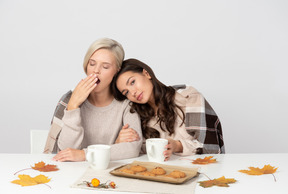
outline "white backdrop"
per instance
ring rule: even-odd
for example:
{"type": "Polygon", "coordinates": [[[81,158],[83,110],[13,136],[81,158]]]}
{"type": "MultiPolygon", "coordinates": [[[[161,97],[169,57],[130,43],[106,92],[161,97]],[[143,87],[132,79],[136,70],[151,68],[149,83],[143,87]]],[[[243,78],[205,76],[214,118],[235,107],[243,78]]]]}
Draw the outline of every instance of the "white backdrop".
{"type": "Polygon", "coordinates": [[[126,52],[126,58],[137,58],[151,66],[160,80],[168,85],[184,83],[195,87],[206,97],[221,119],[227,153],[282,152],[287,152],[288,146],[287,142],[288,130],[287,120],[288,96],[288,65],[288,0],[206,0],[202,1],[194,0],[147,0],[143,1],[127,0],[84,0],[80,1],[72,0],[0,0],[0,120],[1,139],[0,144],[0,152],[13,153],[29,153],[30,129],[49,129],[51,118],[58,100],[64,93],[75,86],[81,78],[85,77],[82,67],[82,61],[89,45],[96,39],[103,37],[113,38],[122,44],[126,52]]]}

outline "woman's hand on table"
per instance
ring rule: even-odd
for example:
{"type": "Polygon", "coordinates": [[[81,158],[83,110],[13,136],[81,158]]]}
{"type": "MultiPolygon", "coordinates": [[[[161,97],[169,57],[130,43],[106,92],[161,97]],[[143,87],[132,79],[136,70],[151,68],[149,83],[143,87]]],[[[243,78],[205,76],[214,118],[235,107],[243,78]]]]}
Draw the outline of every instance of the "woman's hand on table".
{"type": "Polygon", "coordinates": [[[83,150],[79,150],[70,148],[66,148],[68,149],[65,149],[57,153],[56,156],[53,157],[53,160],[61,162],[70,161],[85,161],[86,157],[85,155],[85,151],[83,150]]]}
{"type": "Polygon", "coordinates": [[[140,140],[140,138],[138,134],[134,129],[131,128],[130,129],[128,124],[124,125],[120,131],[118,136],[115,142],[116,143],[131,142],[140,140]]]}
{"type": "Polygon", "coordinates": [[[173,153],[179,153],[183,152],[183,147],[181,142],[177,140],[174,140],[170,138],[168,140],[168,144],[166,145],[166,149],[168,150],[164,151],[165,161],[168,161],[173,153]]]}

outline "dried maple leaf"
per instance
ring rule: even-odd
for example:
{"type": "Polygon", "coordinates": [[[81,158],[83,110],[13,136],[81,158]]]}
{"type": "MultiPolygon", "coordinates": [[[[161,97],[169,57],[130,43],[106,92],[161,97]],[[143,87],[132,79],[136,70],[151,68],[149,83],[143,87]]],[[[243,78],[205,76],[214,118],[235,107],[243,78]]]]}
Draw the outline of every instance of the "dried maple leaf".
{"type": "Polygon", "coordinates": [[[42,161],[40,162],[36,163],[34,167],[32,165],[31,168],[28,168],[20,170],[13,174],[16,175],[18,173],[22,171],[27,170],[33,168],[31,169],[37,170],[43,172],[58,171],[59,169],[55,166],[57,165],[53,165],[47,164],[47,165],[42,161]]]}
{"type": "Polygon", "coordinates": [[[52,179],[50,179],[47,177],[43,175],[39,175],[35,177],[32,177],[28,175],[24,175],[24,174],[22,175],[18,175],[18,179],[11,181],[12,183],[21,185],[22,186],[30,186],[39,184],[43,184],[47,183],[52,179]]]}
{"type": "Polygon", "coordinates": [[[201,184],[199,185],[205,188],[215,186],[225,187],[229,187],[229,184],[234,183],[237,181],[233,178],[228,178],[228,179],[223,176],[217,179],[210,180],[204,181],[200,181],[199,183],[201,184]]]}
{"type": "Polygon", "coordinates": [[[257,167],[249,167],[250,170],[239,170],[239,172],[245,173],[251,175],[257,175],[268,174],[272,174],[276,172],[278,168],[276,168],[268,164],[269,165],[266,165],[262,168],[261,169],[257,167]]]}
{"type": "Polygon", "coordinates": [[[276,181],[276,179],[273,173],[275,173],[276,172],[278,168],[272,166],[268,164],[269,165],[264,165],[264,167],[260,169],[261,168],[255,167],[249,167],[248,166],[249,170],[239,170],[239,172],[245,173],[249,175],[259,175],[268,174],[272,174],[274,178],[275,183],[276,181]]]}
{"type": "Polygon", "coordinates": [[[194,162],[191,163],[196,164],[204,164],[215,163],[216,161],[216,159],[211,159],[214,157],[212,156],[208,156],[203,159],[201,158],[198,158],[192,161],[194,162]]]}
{"type": "Polygon", "coordinates": [[[34,167],[32,165],[31,168],[32,168],[39,171],[44,172],[56,171],[60,170],[55,166],[57,165],[53,165],[47,164],[47,165],[42,161],[37,163],[36,163],[34,167]]]}

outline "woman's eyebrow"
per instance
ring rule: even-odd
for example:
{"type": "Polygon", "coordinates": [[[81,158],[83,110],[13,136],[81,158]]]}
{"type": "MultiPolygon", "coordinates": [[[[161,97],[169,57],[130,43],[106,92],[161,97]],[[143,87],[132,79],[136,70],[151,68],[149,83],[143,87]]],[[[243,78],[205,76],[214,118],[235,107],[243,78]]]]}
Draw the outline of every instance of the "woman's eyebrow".
{"type": "MultiPolygon", "coordinates": [[[[103,62],[103,64],[113,65],[110,63],[110,62],[103,62]]],[[[93,59],[90,59],[88,60],[96,63],[97,62],[93,59]]]]}
{"type": "MultiPolygon", "coordinates": [[[[128,78],[126,82],[126,85],[128,85],[130,80],[133,76],[132,76],[128,78]]],[[[127,91],[125,90],[127,89],[123,89],[121,92],[123,95],[123,92],[127,91]]]]}
{"type": "Polygon", "coordinates": [[[128,78],[126,82],[126,85],[128,85],[130,80],[133,76],[132,76],[128,78]]]}

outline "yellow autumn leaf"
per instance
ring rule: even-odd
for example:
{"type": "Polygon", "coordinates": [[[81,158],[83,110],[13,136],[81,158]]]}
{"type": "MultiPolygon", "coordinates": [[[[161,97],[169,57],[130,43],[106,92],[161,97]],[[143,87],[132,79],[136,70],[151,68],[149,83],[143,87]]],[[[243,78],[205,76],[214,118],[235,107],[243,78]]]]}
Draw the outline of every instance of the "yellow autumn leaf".
{"type": "Polygon", "coordinates": [[[37,182],[32,179],[34,178],[32,178],[28,175],[18,175],[18,178],[20,179],[12,181],[12,183],[21,185],[22,186],[26,186],[37,185],[37,182]]]}
{"type": "Polygon", "coordinates": [[[259,175],[268,174],[272,174],[276,172],[278,168],[276,168],[268,164],[269,165],[266,165],[262,168],[261,169],[257,167],[249,167],[248,166],[249,170],[239,170],[239,172],[245,173],[249,175],[259,175]]]}
{"type": "Polygon", "coordinates": [[[52,180],[47,177],[43,175],[39,175],[35,177],[34,176],[34,180],[39,184],[40,184],[51,182],[49,181],[52,180]]]}
{"type": "Polygon", "coordinates": [[[51,179],[50,179],[47,177],[43,175],[39,175],[35,177],[32,177],[28,175],[24,175],[24,174],[22,175],[18,175],[18,179],[11,181],[12,183],[21,185],[22,186],[30,186],[40,184],[48,183],[51,179]]]}
{"type": "Polygon", "coordinates": [[[216,159],[211,159],[214,157],[212,156],[208,156],[203,159],[201,158],[198,158],[192,161],[194,162],[191,163],[196,164],[204,164],[215,163],[216,161],[216,159]]]}

